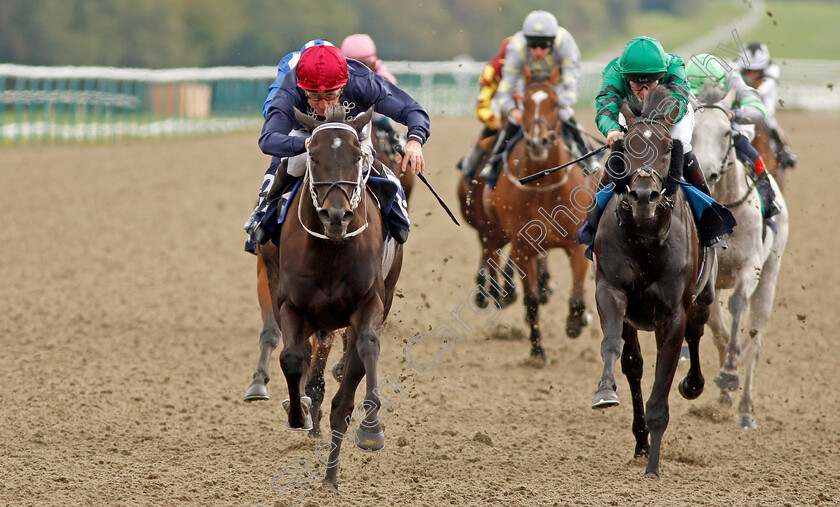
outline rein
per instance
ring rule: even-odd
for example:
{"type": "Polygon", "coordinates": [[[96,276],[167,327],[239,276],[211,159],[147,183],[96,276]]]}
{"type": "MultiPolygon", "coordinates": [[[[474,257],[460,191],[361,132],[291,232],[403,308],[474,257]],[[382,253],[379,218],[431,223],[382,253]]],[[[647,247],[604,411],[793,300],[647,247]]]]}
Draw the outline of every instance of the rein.
{"type": "MultiPolygon", "coordinates": [[[[324,196],[324,201],[333,189],[339,189],[345,196],[349,203],[351,212],[355,210],[361,200],[371,173],[372,156],[362,149],[362,156],[357,164],[358,174],[356,181],[350,181],[344,180],[317,182],[312,179],[311,168],[311,157],[307,151],[306,170],[304,176],[304,184],[308,184],[313,207],[317,213],[324,209],[319,203],[316,188],[320,186],[328,186],[324,196]],[[352,196],[341,185],[353,186],[352,196]],[[367,167],[368,171],[364,172],[367,167]]],[[[365,199],[365,222],[362,226],[340,238],[332,238],[308,229],[301,219],[301,197],[298,201],[298,219],[303,229],[313,237],[330,240],[354,237],[362,232],[368,227],[367,216],[367,203],[365,199]]],[[[310,137],[323,130],[332,129],[342,129],[353,133],[358,141],[358,134],[355,129],[349,125],[338,122],[329,122],[321,125],[314,129],[310,137]]]]}
{"type": "MultiPolygon", "coordinates": [[[[726,155],[722,161],[718,173],[721,176],[727,173],[737,163],[733,160],[734,146],[734,138],[731,128],[728,135],[728,145],[726,151],[726,155]]],[[[737,207],[744,203],[756,186],[754,181],[747,177],[745,172],[745,178],[747,181],[747,189],[744,195],[735,202],[722,204],[724,207],[731,208],[737,207]]],[[[715,104],[701,105],[700,109],[716,109],[726,114],[728,121],[728,111],[724,108],[715,104]]]]}

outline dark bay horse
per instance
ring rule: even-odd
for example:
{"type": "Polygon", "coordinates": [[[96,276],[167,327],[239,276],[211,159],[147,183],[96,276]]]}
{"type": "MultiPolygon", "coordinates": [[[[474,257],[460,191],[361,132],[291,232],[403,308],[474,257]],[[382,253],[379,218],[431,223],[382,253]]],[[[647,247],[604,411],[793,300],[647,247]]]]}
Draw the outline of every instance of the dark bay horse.
{"type": "MultiPolygon", "coordinates": [[[[605,366],[591,407],[603,408],[619,405],[615,379],[615,364],[620,356],[622,369],[629,382],[634,414],[632,429],[636,439],[635,457],[649,456],[645,476],[658,479],[661,441],[669,420],[668,398],[684,337],[689,346],[690,366],[687,376],[679,383],[680,394],[692,400],[701,394],[705,382],[700,370],[698,347],[714,296],[715,257],[709,248],[700,281],[702,253],[693,216],[684,195],[676,188],[682,172],[683,156],[681,142],[673,143],[669,134],[677,104],[664,87],[656,87],[647,94],[640,116],[624,103],[621,110],[629,126],[623,145],[623,161],[619,158],[623,176],[615,178],[616,194],[604,210],[593,246],[596,264],[596,299],[603,335],[600,352],[605,366]],[[640,382],[644,368],[637,330],[654,331],[657,348],[655,377],[650,398],[644,407],[640,382]]],[[[610,157],[620,157],[621,149],[610,157]]]]}
{"type": "Polygon", "coordinates": [[[311,353],[305,342],[311,336],[347,327],[347,357],[341,384],[331,404],[330,421],[332,444],[323,484],[336,487],[341,444],[353,411],[355,390],[363,376],[367,379],[364,410],[354,436],[356,445],[366,450],[378,450],[384,446],[384,437],[378,417],[380,401],[376,391],[381,326],[390,309],[402,262],[402,246],[393,241],[383,243],[383,223],[374,195],[366,188],[363,170],[369,168],[371,161],[360,143],[361,132],[371,118],[372,109],[347,122],[341,106],[328,111],[325,123],[296,111],[296,119],[311,133],[306,175],[300,189],[291,202],[289,215],[282,225],[280,247],[268,242],[259,249],[264,262],[274,317],[280,329],[283,343],[280,361],[289,392],[287,429],[307,430],[307,404],[301,400],[301,389],[310,375],[311,353]]]}
{"type": "Polygon", "coordinates": [[[538,259],[545,256],[550,248],[563,248],[570,258],[573,280],[566,326],[566,335],[577,338],[588,321],[584,301],[584,282],[588,267],[584,246],[577,243],[575,232],[582,221],[594,195],[594,182],[587,180],[578,165],[573,165],[529,185],[521,185],[518,179],[570,161],[570,153],[562,137],[562,122],[559,116],[559,100],[555,87],[560,78],[559,67],[544,81],[534,80],[527,68],[522,72],[526,85],[523,95],[523,124],[524,136],[514,145],[505,161],[503,174],[499,179],[494,192],[485,186],[483,200],[488,219],[498,222],[511,244],[511,260],[524,271],[523,286],[526,319],[530,327],[531,357],[538,365],[546,363],[546,355],[541,343],[541,333],[539,324],[538,259]]]}

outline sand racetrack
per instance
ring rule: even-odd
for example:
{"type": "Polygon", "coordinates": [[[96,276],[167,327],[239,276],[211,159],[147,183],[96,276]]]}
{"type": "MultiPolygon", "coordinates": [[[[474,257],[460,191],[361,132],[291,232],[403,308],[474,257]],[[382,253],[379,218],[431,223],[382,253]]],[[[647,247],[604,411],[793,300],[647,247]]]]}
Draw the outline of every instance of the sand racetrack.
{"type": "MultiPolygon", "coordinates": [[[[717,355],[709,333],[700,344],[707,390],[697,401],[685,401],[673,388],[670,424],[664,438],[661,483],[643,479],[643,463],[632,462],[631,410],[626,379],[617,375],[622,406],[602,412],[588,408],[601,371],[597,318],[576,341],[563,334],[570,281],[565,254],[552,253],[553,299],[541,312],[544,341],[551,363],[542,370],[524,364],[529,349],[521,299],[493,322],[468,310],[461,314],[472,330],[428,372],[416,372],[402,359],[404,341],[447,321],[470,294],[479,257],[473,229],[455,227],[424,188],[416,188],[412,204],[413,229],[392,313],[383,331],[379,376],[396,381],[408,396],[392,396],[394,410],[383,414],[388,446],[376,454],[345,445],[337,492],[324,491],[300,470],[282,471],[307,458],[312,472],[317,441],[284,430],[285,416],[280,405],[287,392],[275,353],[269,402],[247,404],[241,401],[257,361],[260,324],[255,287],[255,257],[242,252],[243,229],[267,160],[256,147],[257,134],[99,145],[3,147],[0,171],[0,288],[0,505],[283,505],[302,492],[301,505],[795,505],[840,503],[840,352],[836,320],[840,281],[836,164],[838,115],[781,112],[779,117],[801,159],[800,167],[789,175],[785,195],[791,211],[791,234],[756,377],[756,431],[734,427],[735,410],[717,407],[717,355]],[[274,476],[284,484],[296,479],[301,487],[287,495],[271,489],[274,476]]],[[[454,162],[466,151],[479,127],[473,119],[435,119],[426,152],[429,178],[456,211],[454,162]]],[[[650,391],[655,355],[652,335],[643,334],[645,398],[650,391]]],[[[594,308],[592,275],[586,285],[588,308],[594,308]]],[[[419,347],[417,356],[430,363],[435,350],[419,347]]],[[[327,398],[335,394],[336,382],[328,378],[327,398]]]]}

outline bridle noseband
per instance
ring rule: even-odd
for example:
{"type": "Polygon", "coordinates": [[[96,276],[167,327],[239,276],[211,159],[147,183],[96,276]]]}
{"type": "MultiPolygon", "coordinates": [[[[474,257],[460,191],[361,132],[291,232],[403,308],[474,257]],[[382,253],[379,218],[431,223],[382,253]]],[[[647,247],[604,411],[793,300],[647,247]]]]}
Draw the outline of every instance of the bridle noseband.
{"type": "MultiPolygon", "coordinates": [[[[371,170],[365,171],[370,168],[373,157],[362,148],[362,155],[357,163],[358,175],[355,181],[342,180],[332,181],[314,181],[311,172],[311,156],[307,150],[306,169],[304,177],[304,183],[308,183],[311,200],[316,213],[322,211],[324,207],[318,202],[317,187],[328,186],[323,196],[324,202],[331,191],[338,188],[345,196],[349,204],[349,211],[353,212],[361,201],[371,170]],[[343,185],[354,187],[351,195],[343,185]]],[[[322,130],[337,129],[351,131],[358,142],[359,136],[355,128],[347,124],[339,122],[330,122],[319,125],[312,131],[310,139],[322,130]]],[[[306,227],[300,217],[301,203],[302,199],[298,200],[298,217],[302,227],[312,236],[322,239],[335,239],[313,231],[306,227]]],[[[345,235],[342,239],[355,236],[365,230],[368,226],[365,200],[365,221],[364,225],[352,232],[345,235]]]]}

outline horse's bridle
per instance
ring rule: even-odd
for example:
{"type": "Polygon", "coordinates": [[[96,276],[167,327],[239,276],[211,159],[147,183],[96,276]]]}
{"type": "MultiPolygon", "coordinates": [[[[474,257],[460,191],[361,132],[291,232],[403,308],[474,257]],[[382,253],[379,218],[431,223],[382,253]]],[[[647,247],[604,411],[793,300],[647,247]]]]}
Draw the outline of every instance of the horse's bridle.
{"type": "MultiPolygon", "coordinates": [[[[627,183],[628,189],[636,179],[641,176],[648,177],[654,177],[659,180],[660,188],[660,197],[657,205],[669,209],[673,208],[673,199],[665,195],[664,191],[666,184],[666,180],[649,165],[645,165],[635,170],[629,177],[627,183]]],[[[632,127],[639,123],[656,124],[664,128],[667,133],[669,131],[669,127],[660,121],[652,119],[643,118],[636,121],[627,128],[628,133],[632,127]]]]}
{"type": "MultiPolygon", "coordinates": [[[[559,129],[563,123],[558,114],[558,116],[553,125],[548,121],[543,119],[538,116],[523,126],[523,136],[528,143],[537,144],[538,140],[529,135],[529,131],[536,125],[544,125],[549,129],[551,141],[551,146],[555,146],[562,141],[562,137],[559,132],[559,129]]],[[[527,86],[523,92],[527,92],[529,88],[540,87],[546,86],[542,83],[534,83],[527,86]]]]}
{"type": "MultiPolygon", "coordinates": [[[[731,127],[728,134],[728,145],[726,149],[726,155],[721,162],[721,164],[717,172],[711,174],[709,178],[710,183],[714,183],[718,180],[736,164],[731,158],[732,149],[734,148],[734,137],[731,127]]],[[[709,104],[707,105],[702,105],[697,109],[716,109],[724,113],[729,121],[729,110],[715,104],[709,104]]]]}
{"type": "MultiPolygon", "coordinates": [[[[358,173],[356,181],[341,180],[320,182],[312,180],[311,165],[311,157],[307,150],[306,170],[304,177],[304,184],[308,183],[313,206],[317,213],[324,209],[318,201],[316,187],[328,186],[323,198],[324,201],[332,190],[338,189],[347,197],[351,212],[355,210],[362,198],[371,170],[372,156],[362,148],[362,155],[357,163],[358,173]],[[341,185],[353,186],[352,195],[341,185]]],[[[358,132],[350,125],[339,122],[330,122],[319,125],[312,132],[310,138],[320,131],[330,129],[339,129],[352,132],[355,138],[359,140],[358,132]]],[[[298,200],[298,217],[302,227],[312,236],[322,239],[334,239],[308,229],[300,218],[301,203],[302,199],[298,200]]],[[[363,226],[347,234],[343,238],[356,236],[366,229],[368,225],[365,200],[365,222],[363,226]]]]}

